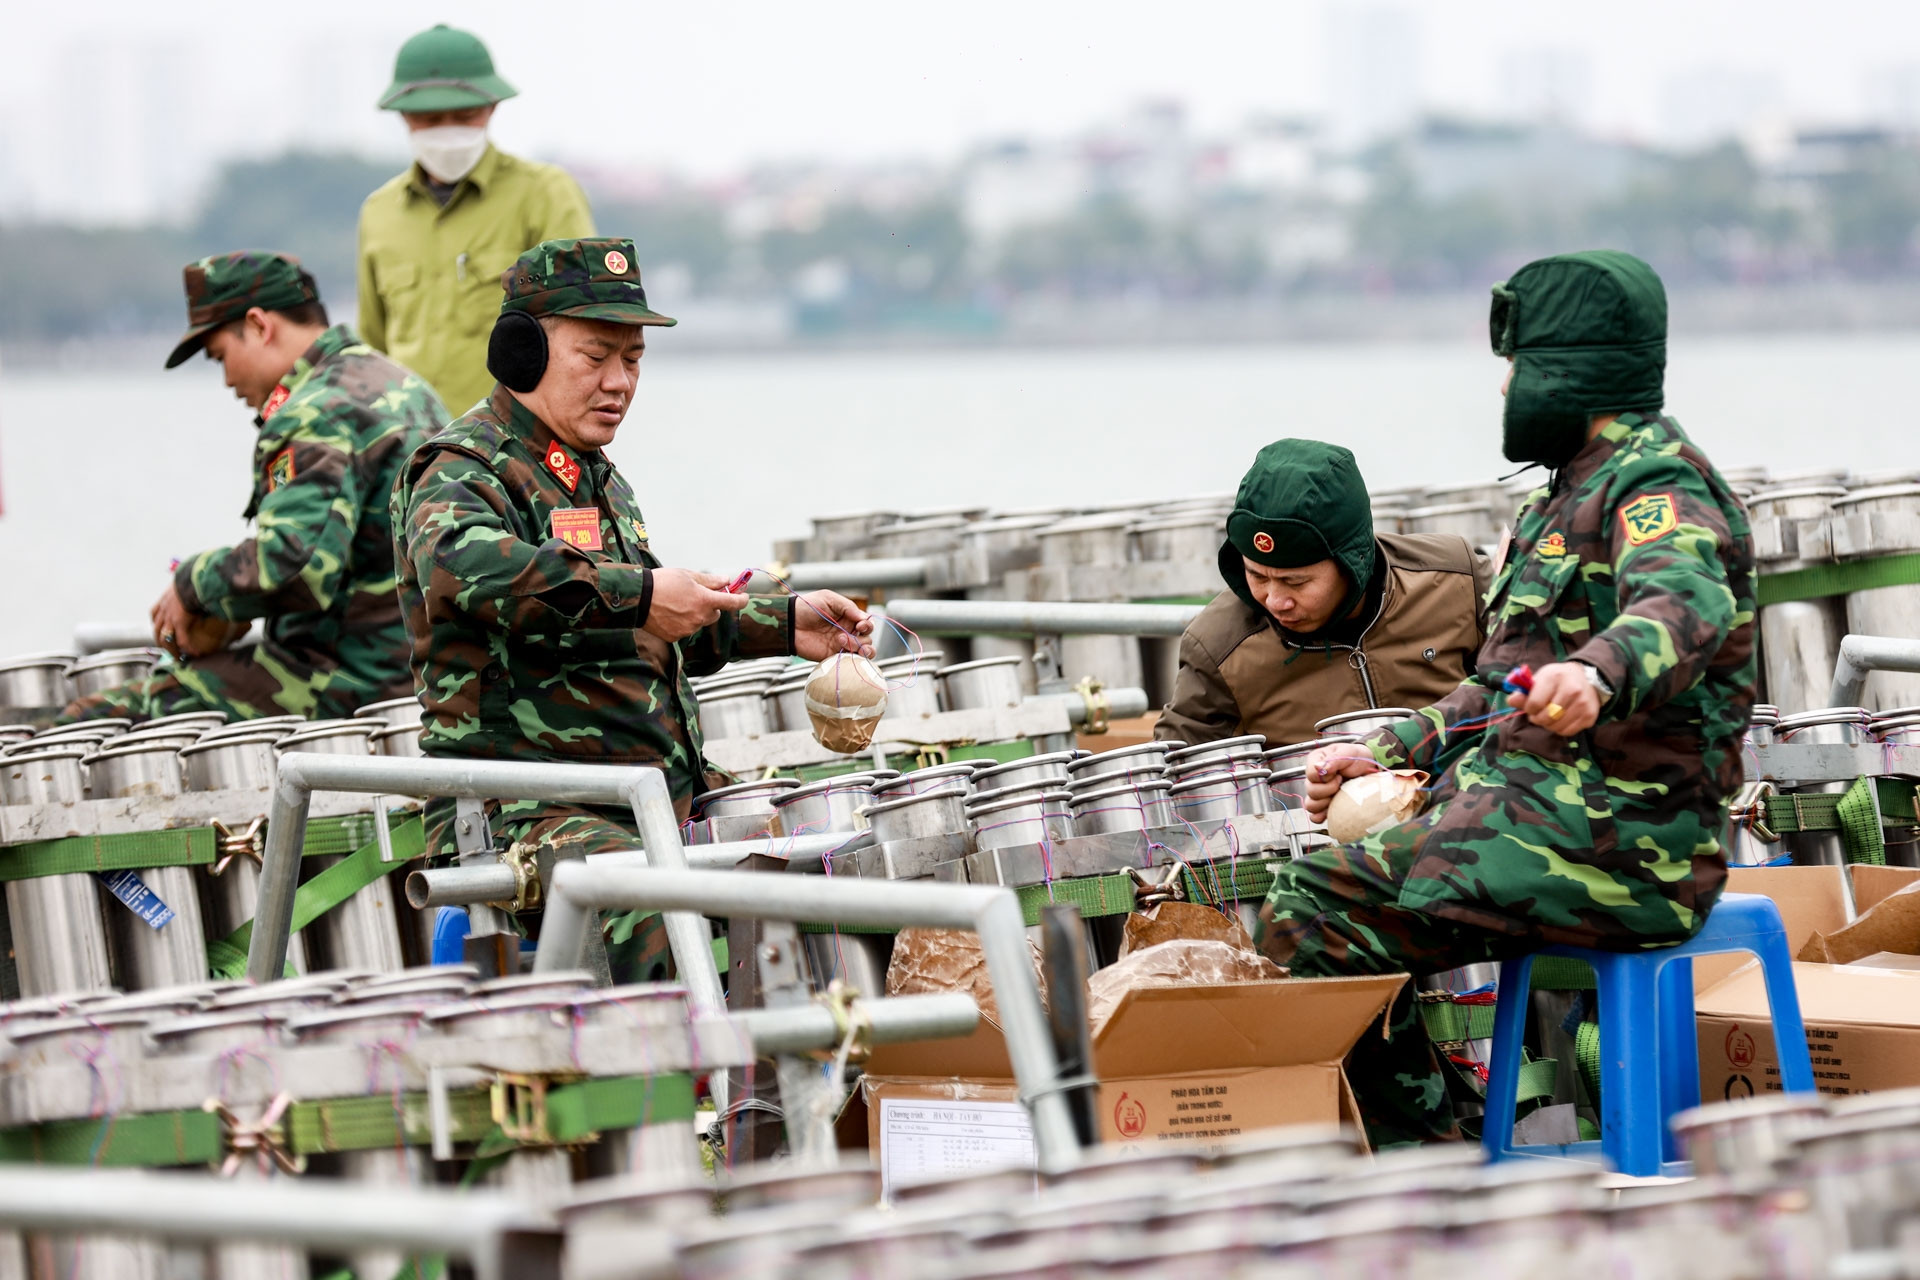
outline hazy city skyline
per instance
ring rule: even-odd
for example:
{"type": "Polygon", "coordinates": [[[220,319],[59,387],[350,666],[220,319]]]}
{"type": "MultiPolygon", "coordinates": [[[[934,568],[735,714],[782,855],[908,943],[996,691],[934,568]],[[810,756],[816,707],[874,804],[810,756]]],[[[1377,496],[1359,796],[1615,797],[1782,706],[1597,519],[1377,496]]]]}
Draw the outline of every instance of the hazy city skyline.
{"type": "Polygon", "coordinates": [[[577,0],[559,23],[502,0],[472,0],[457,6],[413,0],[264,9],[216,0],[157,9],[125,0],[103,0],[82,10],[38,9],[10,16],[14,47],[35,49],[0,90],[0,217],[119,223],[182,216],[221,160],[302,146],[401,157],[400,124],[373,107],[400,39],[437,19],[478,30],[523,95],[502,108],[494,132],[505,146],[602,169],[670,170],[710,179],[762,162],[944,160],[993,137],[1054,137],[1091,128],[1150,98],[1181,102],[1196,128],[1228,130],[1259,114],[1320,117],[1330,137],[1355,142],[1432,110],[1489,119],[1553,117],[1606,135],[1680,146],[1771,122],[1920,122],[1920,6],[1836,0],[1817,12],[1785,0],[1619,0],[1602,23],[1569,9],[1504,0],[1453,0],[1425,5],[1358,0],[1262,4],[1201,0],[1181,7],[1177,31],[1162,10],[1121,13],[1079,5],[1032,6],[982,0],[964,13],[855,2],[800,7],[750,1],[693,8],[577,0]]]}

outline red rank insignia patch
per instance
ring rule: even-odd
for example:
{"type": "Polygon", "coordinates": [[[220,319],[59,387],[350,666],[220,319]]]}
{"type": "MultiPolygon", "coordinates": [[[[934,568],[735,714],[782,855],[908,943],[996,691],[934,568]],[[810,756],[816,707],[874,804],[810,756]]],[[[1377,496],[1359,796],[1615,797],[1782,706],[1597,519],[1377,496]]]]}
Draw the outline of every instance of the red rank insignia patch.
{"type": "Polygon", "coordinates": [[[598,509],[592,508],[563,508],[554,510],[550,517],[550,532],[553,537],[579,549],[597,551],[603,548],[598,509]]]}
{"type": "Polygon", "coordinates": [[[565,449],[557,442],[550,445],[545,456],[545,465],[565,486],[572,493],[576,488],[581,474],[579,463],[571,458],[565,449]]]}
{"type": "Polygon", "coordinates": [[[290,392],[284,384],[279,384],[274,388],[260,410],[260,416],[263,421],[271,418],[287,401],[290,397],[290,392]]]}

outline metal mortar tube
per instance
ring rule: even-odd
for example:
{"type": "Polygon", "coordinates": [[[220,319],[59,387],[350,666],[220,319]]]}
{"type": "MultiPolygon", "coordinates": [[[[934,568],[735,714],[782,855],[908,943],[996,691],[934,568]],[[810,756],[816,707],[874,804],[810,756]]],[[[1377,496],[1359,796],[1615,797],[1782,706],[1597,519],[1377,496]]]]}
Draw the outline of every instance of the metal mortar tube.
{"type": "Polygon", "coordinates": [[[31,1280],[28,1264],[25,1241],[19,1233],[10,1231],[0,1231],[0,1280],[31,1280]]]}
{"type": "Polygon", "coordinates": [[[35,1280],[173,1280],[167,1250],[154,1240],[114,1236],[86,1236],[54,1235],[28,1237],[28,1251],[35,1280]]]}
{"type": "MultiPolygon", "coordinates": [[[[364,969],[379,972],[397,971],[406,967],[405,955],[399,930],[392,878],[384,875],[314,921],[309,928],[318,938],[331,967],[338,969],[364,969]]],[[[303,859],[315,876],[344,860],[347,854],[319,856],[303,859]]]]}
{"type": "MultiPolygon", "coordinates": [[[[210,1280],[308,1280],[310,1273],[309,1262],[304,1252],[289,1245],[266,1241],[241,1240],[219,1242],[207,1250],[211,1263],[210,1280]]],[[[233,1184],[243,1182],[261,1183],[273,1180],[273,1176],[262,1172],[252,1161],[243,1161],[235,1171],[233,1177],[208,1188],[208,1194],[217,1195],[233,1184]]],[[[394,1271],[379,1274],[392,1276],[394,1271]]],[[[396,1261],[394,1272],[401,1265],[396,1261]]]]}
{"type": "Polygon", "coordinates": [[[596,1178],[641,1174],[664,1183],[699,1181],[706,1176],[699,1152],[699,1144],[691,1126],[684,1123],[639,1126],[629,1130],[605,1132],[587,1151],[592,1176],[596,1178]]]}
{"type": "MultiPolygon", "coordinates": [[[[731,918],[817,921],[842,925],[923,926],[973,929],[979,936],[996,994],[1016,1078],[1031,1110],[1039,1166],[1050,1173],[1078,1163],[1078,1145],[1064,1099],[1057,1090],[1058,1067],[1031,967],[1022,912],[1013,891],[998,887],[796,876],[786,877],[661,869],[631,870],[571,862],[555,868],[534,972],[554,972],[577,967],[588,927],[600,909],[656,909],[698,917],[700,911],[731,918]]],[[[656,770],[649,773],[664,796],[664,782],[656,770]]]]}
{"type": "Polygon", "coordinates": [[[22,998],[108,989],[112,984],[102,893],[92,874],[72,874],[8,881],[4,887],[20,994],[22,998]]]}
{"type": "MultiPolygon", "coordinates": [[[[213,929],[224,938],[253,919],[258,906],[260,868],[252,858],[238,854],[218,874],[208,873],[213,929]]],[[[290,936],[287,949],[286,962],[297,975],[310,971],[304,934],[296,933],[290,936]]]]}
{"type": "MultiPolygon", "coordinates": [[[[367,1187],[411,1188],[428,1185],[432,1181],[430,1164],[424,1151],[415,1147],[390,1147],[339,1153],[338,1160],[343,1180],[367,1187]]],[[[390,1249],[363,1249],[346,1254],[346,1259],[357,1277],[388,1278],[396,1276],[406,1261],[406,1254],[390,1249]]]]}
{"type": "Polygon", "coordinates": [[[486,1183],[520,1201],[544,1208],[554,1205],[567,1197],[573,1186],[571,1151],[563,1147],[520,1148],[509,1153],[504,1161],[484,1176],[486,1183]]]}
{"type": "Polygon", "coordinates": [[[164,927],[155,929],[116,900],[105,902],[124,987],[128,990],[148,990],[202,981],[207,975],[207,953],[198,890],[190,867],[166,867],[138,871],[139,879],[175,913],[164,927]]]}

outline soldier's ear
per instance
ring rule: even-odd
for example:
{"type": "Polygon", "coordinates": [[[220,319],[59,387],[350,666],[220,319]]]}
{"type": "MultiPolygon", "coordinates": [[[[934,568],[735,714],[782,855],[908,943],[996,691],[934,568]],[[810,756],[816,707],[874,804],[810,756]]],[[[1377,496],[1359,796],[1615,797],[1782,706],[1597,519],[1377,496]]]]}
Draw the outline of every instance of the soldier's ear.
{"type": "Polygon", "coordinates": [[[250,307],[241,319],[240,327],[244,341],[250,344],[265,344],[270,343],[277,329],[277,318],[262,307],[250,307]]]}

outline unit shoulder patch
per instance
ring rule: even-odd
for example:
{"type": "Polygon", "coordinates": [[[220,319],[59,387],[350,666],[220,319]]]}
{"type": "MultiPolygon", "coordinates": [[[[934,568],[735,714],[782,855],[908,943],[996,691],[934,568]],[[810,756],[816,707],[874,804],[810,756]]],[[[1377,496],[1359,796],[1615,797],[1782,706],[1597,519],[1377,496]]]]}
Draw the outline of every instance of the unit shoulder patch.
{"type": "Polygon", "coordinates": [[[1564,534],[1558,531],[1554,531],[1545,536],[1538,545],[1535,551],[1539,556],[1549,558],[1563,557],[1567,552],[1566,539],[1564,534]]]}
{"type": "Polygon", "coordinates": [[[1676,528],[1677,522],[1675,502],[1670,492],[1641,495],[1620,507],[1620,516],[1623,532],[1630,545],[1639,546],[1655,540],[1676,528]]]}
{"type": "Polygon", "coordinates": [[[275,455],[269,464],[267,474],[267,491],[271,493],[291,482],[295,475],[294,448],[289,446],[275,455]]]}

